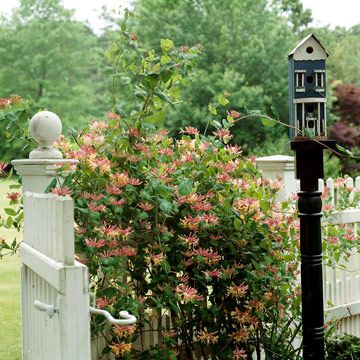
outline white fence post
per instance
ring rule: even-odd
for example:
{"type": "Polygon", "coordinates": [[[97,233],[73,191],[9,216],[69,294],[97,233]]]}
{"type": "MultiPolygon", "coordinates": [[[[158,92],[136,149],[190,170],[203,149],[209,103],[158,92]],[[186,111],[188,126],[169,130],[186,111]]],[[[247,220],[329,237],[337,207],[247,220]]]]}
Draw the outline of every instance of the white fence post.
{"type": "Polygon", "coordinates": [[[281,201],[283,200],[292,194],[296,194],[297,190],[297,180],[295,179],[294,164],[294,158],[290,156],[278,155],[262,157],[256,159],[257,166],[261,170],[264,177],[273,180],[279,178],[283,185],[283,188],[278,192],[277,200],[281,201]]]}
{"type": "Polygon", "coordinates": [[[22,348],[23,360],[90,360],[90,327],[89,296],[87,267],[74,260],[74,232],[73,203],[72,199],[44,193],[47,187],[56,175],[56,169],[59,163],[77,164],[77,160],[62,159],[62,154],[51,146],[61,134],[61,121],[56,114],[46,111],[35,114],[30,123],[30,132],[40,146],[29,154],[31,158],[11,161],[16,171],[22,178],[22,189],[24,194],[24,240],[20,246],[21,266],[22,348]],[[39,194],[30,194],[29,191],[39,194]]]}
{"type": "Polygon", "coordinates": [[[38,142],[39,146],[38,148],[30,153],[29,159],[14,160],[11,162],[15,169],[18,175],[22,176],[22,189],[24,194],[27,191],[39,193],[44,193],[47,187],[56,175],[56,169],[58,164],[65,163],[75,164],[79,161],[70,159],[62,159],[62,155],[58,150],[53,148],[52,144],[57,140],[61,133],[61,121],[56,114],[47,111],[43,111],[36,114],[32,119],[30,123],[30,129],[32,137],[38,142]]]}

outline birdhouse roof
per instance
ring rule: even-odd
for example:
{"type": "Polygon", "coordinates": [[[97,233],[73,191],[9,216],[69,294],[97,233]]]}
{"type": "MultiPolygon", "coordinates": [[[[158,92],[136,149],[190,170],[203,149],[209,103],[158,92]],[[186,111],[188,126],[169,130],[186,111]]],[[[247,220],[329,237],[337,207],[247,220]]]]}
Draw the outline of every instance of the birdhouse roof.
{"type": "Polygon", "coordinates": [[[329,54],[321,43],[316,37],[315,35],[311,33],[299,42],[293,50],[288,54],[289,58],[294,58],[294,60],[315,60],[326,59],[329,54]],[[310,47],[313,47],[313,52],[309,53],[305,50],[310,47]]]}

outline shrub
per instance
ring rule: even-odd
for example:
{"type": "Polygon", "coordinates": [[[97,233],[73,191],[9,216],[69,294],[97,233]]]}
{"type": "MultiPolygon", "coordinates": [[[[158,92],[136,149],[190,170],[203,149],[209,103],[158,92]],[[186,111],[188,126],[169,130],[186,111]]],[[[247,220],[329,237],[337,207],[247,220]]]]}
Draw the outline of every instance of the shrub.
{"type": "Polygon", "coordinates": [[[326,359],[331,360],[354,360],[360,358],[360,338],[358,337],[347,334],[343,334],[343,335],[330,338],[326,341],[326,349],[327,355],[326,359]]]}

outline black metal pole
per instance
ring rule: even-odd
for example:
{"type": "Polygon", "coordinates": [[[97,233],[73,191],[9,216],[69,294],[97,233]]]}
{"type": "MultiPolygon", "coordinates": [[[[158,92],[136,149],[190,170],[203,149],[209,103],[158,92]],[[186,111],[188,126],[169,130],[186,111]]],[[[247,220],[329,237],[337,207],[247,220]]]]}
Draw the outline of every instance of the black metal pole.
{"type": "Polygon", "coordinates": [[[312,140],[306,141],[291,141],[291,148],[295,150],[296,172],[296,178],[300,180],[300,190],[298,193],[298,208],[300,223],[301,278],[302,302],[303,342],[303,360],[324,360],[324,316],[323,293],[321,222],[322,210],[321,192],[318,191],[318,179],[324,177],[323,160],[323,149],[328,147],[332,148],[335,142],[329,141],[316,142],[312,140]]]}

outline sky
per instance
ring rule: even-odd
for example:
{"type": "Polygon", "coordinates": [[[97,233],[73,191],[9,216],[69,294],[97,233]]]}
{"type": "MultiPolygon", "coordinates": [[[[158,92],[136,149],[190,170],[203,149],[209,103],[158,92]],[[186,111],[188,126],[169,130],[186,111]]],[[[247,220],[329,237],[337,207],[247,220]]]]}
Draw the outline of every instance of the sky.
{"type": "MultiPolygon", "coordinates": [[[[360,0],[301,0],[306,8],[310,8],[313,11],[314,25],[330,25],[331,27],[340,26],[350,27],[360,22],[360,0]]],[[[88,20],[97,33],[101,29],[102,23],[99,17],[103,5],[106,5],[109,9],[114,8],[118,9],[120,6],[124,8],[128,7],[131,0],[63,0],[66,7],[76,9],[75,15],[78,20],[88,20]]],[[[18,5],[19,1],[17,0],[0,0],[0,13],[6,12],[9,13],[13,7],[18,5]]]]}

